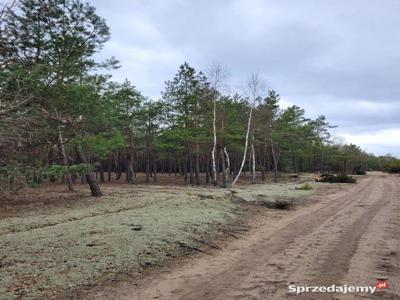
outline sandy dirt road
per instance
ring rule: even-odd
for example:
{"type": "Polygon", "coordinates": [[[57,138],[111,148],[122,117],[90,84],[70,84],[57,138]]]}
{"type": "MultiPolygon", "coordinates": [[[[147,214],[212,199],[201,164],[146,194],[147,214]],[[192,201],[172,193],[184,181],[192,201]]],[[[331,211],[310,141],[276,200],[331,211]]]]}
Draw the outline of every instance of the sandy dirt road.
{"type": "Polygon", "coordinates": [[[227,243],[221,251],[215,251],[210,255],[197,255],[178,264],[166,271],[151,275],[138,282],[124,282],[97,292],[89,298],[104,299],[400,299],[400,177],[376,173],[372,173],[355,185],[345,185],[336,193],[315,197],[316,203],[290,211],[272,211],[243,238],[227,243]],[[288,284],[312,286],[328,285],[363,285],[374,286],[378,277],[387,277],[390,289],[380,290],[372,294],[365,293],[353,294],[323,294],[305,293],[297,295],[288,291],[288,284]]]}

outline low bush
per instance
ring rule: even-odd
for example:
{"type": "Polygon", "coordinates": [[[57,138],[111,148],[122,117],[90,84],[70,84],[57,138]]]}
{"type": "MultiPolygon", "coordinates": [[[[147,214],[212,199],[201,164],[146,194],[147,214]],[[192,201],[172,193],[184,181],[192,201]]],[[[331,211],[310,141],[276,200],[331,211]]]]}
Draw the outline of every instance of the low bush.
{"type": "Polygon", "coordinates": [[[385,172],[392,173],[400,173],[400,160],[393,160],[389,162],[383,168],[385,172]]]}
{"type": "Polygon", "coordinates": [[[278,200],[276,201],[275,202],[273,208],[278,209],[284,210],[288,209],[292,206],[292,202],[282,200],[278,200]]]}
{"type": "Polygon", "coordinates": [[[314,188],[308,183],[303,184],[302,186],[294,188],[297,190],[311,190],[314,188]]]}
{"type": "Polygon", "coordinates": [[[351,176],[349,176],[346,174],[342,173],[342,174],[337,175],[337,182],[342,183],[355,183],[356,181],[356,179],[351,176]]]}
{"type": "Polygon", "coordinates": [[[323,174],[321,175],[319,176],[321,177],[314,179],[318,182],[329,182],[334,183],[332,182],[337,182],[336,176],[333,174],[323,174]]]}
{"type": "Polygon", "coordinates": [[[315,180],[318,182],[337,183],[356,183],[356,179],[343,173],[338,175],[330,174],[324,174],[319,178],[315,180]]]}
{"type": "Polygon", "coordinates": [[[366,175],[366,171],[364,167],[360,166],[357,166],[353,168],[352,174],[357,175],[366,175]]]}
{"type": "Polygon", "coordinates": [[[27,187],[35,187],[39,186],[43,183],[48,181],[53,182],[60,180],[67,174],[79,174],[92,171],[93,170],[93,166],[89,164],[78,164],[67,166],[57,165],[52,165],[44,168],[42,167],[14,165],[0,167],[0,192],[11,191],[17,191],[27,187]]]}

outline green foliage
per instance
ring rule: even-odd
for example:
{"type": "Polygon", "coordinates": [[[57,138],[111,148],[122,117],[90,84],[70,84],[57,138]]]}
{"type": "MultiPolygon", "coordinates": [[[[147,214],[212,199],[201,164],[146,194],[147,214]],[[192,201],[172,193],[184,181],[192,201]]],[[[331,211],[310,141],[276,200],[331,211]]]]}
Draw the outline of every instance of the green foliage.
{"type": "Polygon", "coordinates": [[[106,133],[88,136],[85,139],[89,152],[101,159],[105,159],[113,150],[121,148],[126,147],[125,137],[119,132],[115,132],[108,134],[106,133]]]}
{"type": "Polygon", "coordinates": [[[337,183],[356,183],[356,179],[344,173],[342,173],[337,175],[331,174],[323,174],[320,179],[317,179],[318,182],[337,183]]]}
{"type": "MultiPolygon", "coordinates": [[[[17,164],[1,174],[3,183],[14,189],[21,185],[38,186],[46,178],[56,180],[68,172],[76,172],[69,168],[51,166],[49,170],[18,166],[30,164],[32,157],[40,156],[38,165],[46,165],[46,151],[53,152],[61,143],[65,144],[66,155],[51,153],[53,159],[68,161],[74,163],[89,159],[94,166],[113,156],[118,158],[117,169],[127,169],[135,164],[135,171],[142,172],[152,163],[152,168],[165,168],[167,159],[169,165],[173,160],[186,169],[188,161],[191,172],[195,169],[196,175],[209,169],[211,149],[214,143],[214,102],[216,106],[216,143],[218,152],[223,148],[230,158],[230,171],[237,172],[237,161],[243,154],[249,111],[253,113],[250,129],[250,144],[255,153],[256,169],[262,170],[264,175],[270,169],[293,171],[325,171],[361,174],[367,169],[380,170],[394,158],[389,156],[377,157],[366,153],[356,145],[333,145],[329,131],[332,127],[322,114],[314,120],[306,118],[305,110],[295,105],[283,109],[279,107],[280,96],[275,90],[268,90],[265,97],[256,97],[254,108],[243,95],[225,95],[217,89],[218,84],[212,87],[205,75],[192,67],[186,62],[180,66],[175,76],[166,83],[161,99],[157,101],[148,100],[128,79],[121,83],[110,81],[110,76],[96,71],[100,69],[117,67],[114,58],[104,62],[96,62],[95,55],[111,36],[105,20],[97,15],[94,7],[79,0],[21,0],[15,9],[0,16],[0,55],[2,62],[0,72],[0,165],[17,164]],[[79,159],[75,152],[77,140],[83,150],[79,159]],[[146,162],[134,162],[141,158],[146,162]]],[[[218,156],[217,166],[222,169],[222,158],[218,156]]]]}
{"type": "Polygon", "coordinates": [[[74,165],[68,166],[56,165],[52,165],[46,168],[45,168],[41,171],[44,179],[47,179],[51,181],[56,181],[54,180],[60,179],[67,174],[75,174],[73,173],[80,174],[85,173],[93,171],[93,166],[89,164],[76,164],[74,165]]]}
{"type": "Polygon", "coordinates": [[[11,165],[0,168],[0,191],[15,191],[23,188],[27,186],[27,181],[23,171],[18,166],[12,165],[11,165]]]}
{"type": "Polygon", "coordinates": [[[384,168],[383,168],[385,172],[394,173],[400,173],[400,160],[393,160],[385,164],[384,168]]]}
{"type": "Polygon", "coordinates": [[[58,179],[62,178],[64,175],[68,173],[68,166],[56,165],[50,165],[52,166],[48,166],[43,172],[44,177],[51,181],[51,182],[55,182],[58,179]]]}
{"type": "Polygon", "coordinates": [[[123,131],[132,131],[138,124],[138,118],[140,115],[140,107],[146,98],[140,93],[132,83],[126,80],[121,84],[113,82],[109,84],[104,95],[109,111],[108,116],[112,119],[112,124],[118,128],[123,131]]]}
{"type": "Polygon", "coordinates": [[[26,187],[34,187],[38,186],[44,182],[44,178],[43,173],[41,168],[26,166],[14,165],[11,165],[0,168],[0,190],[5,191],[16,191],[22,189],[26,187]]]}
{"type": "Polygon", "coordinates": [[[308,183],[304,183],[302,186],[294,188],[297,190],[311,190],[314,188],[308,183]]]}
{"type": "MultiPolygon", "coordinates": [[[[244,98],[243,98],[238,95],[232,96],[234,97],[226,96],[220,97],[217,103],[217,135],[225,144],[230,149],[242,151],[243,145],[243,140],[245,136],[246,131],[244,125],[249,111],[248,106],[244,98]]],[[[211,123],[210,126],[210,134],[211,132],[211,123]]],[[[211,115],[209,120],[212,120],[211,115]]]]}
{"type": "Polygon", "coordinates": [[[8,30],[1,30],[2,54],[5,66],[9,67],[22,62],[25,69],[35,65],[46,67],[46,71],[42,73],[50,80],[56,79],[68,80],[81,75],[83,71],[87,71],[92,68],[102,66],[93,60],[93,55],[109,38],[109,29],[104,20],[97,15],[94,7],[75,0],[24,0],[19,2],[19,7],[7,13],[1,23],[1,29],[6,28],[8,30]]]}
{"type": "Polygon", "coordinates": [[[0,191],[16,191],[28,187],[35,187],[49,181],[53,182],[62,178],[67,174],[79,174],[93,171],[93,166],[89,164],[78,164],[67,166],[57,165],[56,164],[46,167],[23,166],[17,165],[11,165],[0,168],[0,191]]]}
{"type": "Polygon", "coordinates": [[[178,72],[172,80],[166,82],[165,91],[162,93],[163,99],[169,106],[168,117],[168,122],[172,125],[178,126],[186,128],[191,128],[199,124],[200,120],[199,118],[201,110],[204,106],[200,105],[206,100],[206,96],[210,94],[209,85],[206,78],[202,72],[198,72],[186,62],[180,66],[178,72]]]}
{"type": "Polygon", "coordinates": [[[165,112],[166,116],[165,118],[166,124],[171,131],[179,131],[174,134],[175,138],[180,139],[177,150],[183,147],[190,150],[191,143],[206,139],[204,135],[206,131],[201,129],[206,126],[206,117],[208,105],[207,103],[210,102],[211,91],[206,77],[202,72],[198,72],[186,62],[180,66],[178,72],[171,81],[167,81],[165,89],[161,95],[167,109],[165,112]]]}
{"type": "Polygon", "coordinates": [[[366,175],[366,171],[365,168],[364,168],[361,166],[355,166],[353,169],[352,173],[355,175],[366,175]]]}

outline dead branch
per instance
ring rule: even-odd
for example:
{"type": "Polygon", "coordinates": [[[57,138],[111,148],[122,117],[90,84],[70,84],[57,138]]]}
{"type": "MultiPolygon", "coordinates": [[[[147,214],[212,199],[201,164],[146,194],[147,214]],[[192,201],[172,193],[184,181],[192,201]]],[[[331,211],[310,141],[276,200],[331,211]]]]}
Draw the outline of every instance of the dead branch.
{"type": "Polygon", "coordinates": [[[0,19],[1,21],[10,10],[11,12],[11,10],[16,4],[17,0],[13,0],[13,1],[10,2],[12,3],[7,3],[3,5],[2,6],[0,10],[0,19]]]}
{"type": "Polygon", "coordinates": [[[209,253],[205,251],[197,248],[195,247],[190,246],[182,242],[177,242],[177,243],[180,247],[192,250],[201,252],[207,254],[209,253]]]}
{"type": "Polygon", "coordinates": [[[198,242],[209,246],[213,248],[218,250],[222,250],[222,248],[215,244],[207,240],[203,240],[193,239],[198,242]]]}
{"type": "Polygon", "coordinates": [[[230,231],[225,229],[222,229],[222,231],[231,236],[235,238],[235,239],[239,239],[239,237],[230,231]]]}

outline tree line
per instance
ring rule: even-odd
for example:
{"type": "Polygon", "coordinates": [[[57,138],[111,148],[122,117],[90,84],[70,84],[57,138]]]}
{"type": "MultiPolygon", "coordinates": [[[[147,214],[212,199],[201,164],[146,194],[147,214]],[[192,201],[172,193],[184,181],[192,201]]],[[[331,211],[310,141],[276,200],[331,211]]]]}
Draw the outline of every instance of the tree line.
{"type": "Polygon", "coordinates": [[[175,76],[167,81],[159,99],[148,99],[130,81],[114,82],[106,71],[118,67],[119,62],[114,58],[99,62],[94,58],[110,37],[110,31],[104,19],[97,15],[94,6],[75,0],[19,0],[3,5],[0,15],[0,189],[17,189],[27,184],[36,186],[47,180],[54,181],[63,180],[71,191],[77,182],[88,183],[93,196],[102,196],[98,182],[118,180],[134,184],[139,173],[145,174],[145,182],[156,181],[158,173],[181,176],[185,184],[226,186],[236,184],[242,174],[248,173],[250,182],[265,181],[269,173],[276,183],[280,172],[361,172],[367,168],[382,169],[385,163],[394,159],[390,156],[377,157],[364,152],[356,145],[334,143],[330,135],[331,125],[323,115],[313,119],[307,118],[304,110],[296,105],[282,108],[279,94],[274,89],[266,89],[257,73],[249,75],[246,92],[230,94],[224,92],[223,85],[227,74],[219,65],[213,65],[206,73],[196,70],[186,62],[179,67],[175,76]]]}

